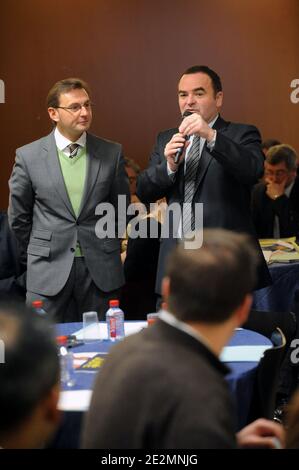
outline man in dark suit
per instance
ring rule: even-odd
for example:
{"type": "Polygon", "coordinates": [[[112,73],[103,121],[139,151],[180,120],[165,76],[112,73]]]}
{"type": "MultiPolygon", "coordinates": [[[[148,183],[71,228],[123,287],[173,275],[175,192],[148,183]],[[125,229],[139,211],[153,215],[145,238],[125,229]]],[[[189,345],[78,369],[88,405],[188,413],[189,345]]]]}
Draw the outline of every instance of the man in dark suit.
{"type": "Polygon", "coordinates": [[[124,278],[120,256],[120,240],[126,228],[126,206],[129,201],[129,190],[128,179],[125,171],[121,145],[87,133],[92,121],[92,106],[88,84],[79,79],[71,78],[57,82],[50,91],[47,99],[48,113],[56,128],[51,134],[25,146],[17,150],[15,163],[9,183],[10,187],[9,221],[18,241],[28,255],[27,270],[27,298],[28,304],[37,299],[43,299],[45,309],[59,321],[81,321],[83,311],[96,310],[103,317],[111,297],[117,297],[118,291],[124,282],[124,278]],[[76,309],[70,316],[66,315],[71,301],[76,309]],[[100,220],[108,210],[104,223],[100,220]],[[117,210],[122,203],[122,210],[117,210]]]}
{"type": "Polygon", "coordinates": [[[252,214],[257,236],[260,238],[277,238],[294,236],[299,237],[299,179],[296,175],[297,169],[297,154],[291,146],[284,144],[274,146],[269,149],[266,157],[265,166],[264,182],[260,183],[254,187],[252,195],[252,214]]]}
{"type": "Polygon", "coordinates": [[[0,212],[0,299],[5,298],[24,300],[26,293],[26,263],[23,264],[21,254],[19,251],[17,243],[14,236],[9,227],[7,214],[3,212],[0,212]]]}
{"type": "MultiPolygon", "coordinates": [[[[171,129],[160,133],[150,160],[149,166],[138,178],[137,194],[142,202],[152,202],[165,196],[169,205],[175,203],[192,205],[193,219],[186,214],[187,225],[183,219],[175,229],[170,220],[170,236],[164,238],[162,234],[156,289],[161,294],[161,285],[166,257],[177,242],[190,229],[205,227],[213,228],[218,227],[255,235],[250,212],[250,201],[251,189],[262,175],[264,158],[261,149],[261,140],[259,132],[254,126],[228,122],[221,118],[219,114],[223,99],[221,80],[215,72],[206,66],[195,66],[186,70],[179,81],[178,96],[180,111],[183,117],[186,112],[191,114],[183,118],[179,129],[171,129]],[[194,211],[198,203],[203,203],[203,222],[200,217],[194,218],[194,211]],[[179,149],[184,151],[177,162],[176,157],[179,149]],[[188,141],[184,136],[191,136],[188,141]]],[[[268,270],[257,242],[255,241],[260,258],[260,267],[257,287],[261,288],[270,283],[270,278],[268,270]]]]}
{"type": "Polygon", "coordinates": [[[97,377],[92,399],[83,434],[83,447],[109,449],[131,448],[154,449],[176,449],[233,448],[237,446],[273,446],[272,436],[282,439],[282,429],[271,421],[259,420],[234,435],[234,412],[228,387],[224,377],[228,370],[218,358],[223,347],[229,340],[234,330],[246,320],[251,303],[251,291],[254,284],[257,258],[248,236],[218,229],[206,231],[202,247],[197,250],[187,250],[180,246],[170,255],[166,278],[162,281],[167,310],[160,312],[160,318],[151,326],[139,333],[127,338],[112,350],[97,377]]]}

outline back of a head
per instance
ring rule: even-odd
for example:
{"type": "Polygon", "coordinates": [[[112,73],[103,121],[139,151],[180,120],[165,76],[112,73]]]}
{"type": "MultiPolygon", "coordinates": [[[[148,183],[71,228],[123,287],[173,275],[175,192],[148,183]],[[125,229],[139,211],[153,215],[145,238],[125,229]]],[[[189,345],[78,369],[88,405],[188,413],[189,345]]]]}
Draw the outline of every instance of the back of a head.
{"type": "Polygon", "coordinates": [[[194,250],[187,250],[180,246],[170,255],[166,273],[170,280],[170,291],[168,301],[170,311],[179,319],[183,321],[194,321],[213,324],[226,321],[232,313],[242,302],[247,294],[251,292],[254,286],[258,261],[256,250],[248,236],[220,229],[209,229],[204,231],[203,244],[201,248],[194,250]]]}
{"type": "Polygon", "coordinates": [[[6,436],[24,423],[34,410],[37,405],[59,381],[59,363],[53,328],[47,321],[22,305],[12,304],[1,304],[0,309],[0,338],[4,347],[4,363],[0,363],[0,443],[6,436]]]}
{"type": "Polygon", "coordinates": [[[286,167],[289,171],[295,171],[297,167],[297,154],[294,148],[289,145],[285,144],[276,145],[271,147],[268,151],[266,157],[266,162],[272,165],[276,165],[276,164],[284,162],[286,167]]]}

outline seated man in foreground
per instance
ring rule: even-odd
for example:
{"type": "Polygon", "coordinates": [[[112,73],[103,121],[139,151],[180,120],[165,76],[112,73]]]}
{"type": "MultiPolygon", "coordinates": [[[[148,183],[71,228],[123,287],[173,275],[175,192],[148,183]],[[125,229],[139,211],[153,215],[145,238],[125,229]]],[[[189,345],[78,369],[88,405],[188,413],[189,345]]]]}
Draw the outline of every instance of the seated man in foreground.
{"type": "Polygon", "coordinates": [[[161,312],[160,319],[152,326],[135,335],[129,337],[113,348],[97,378],[90,408],[83,433],[83,448],[157,448],[161,449],[204,448],[233,448],[239,446],[273,446],[273,436],[283,441],[283,434],[280,426],[270,421],[258,420],[240,431],[236,436],[234,432],[234,412],[229,391],[224,376],[229,371],[220,361],[218,357],[223,347],[229,340],[235,328],[240,326],[247,318],[251,303],[251,291],[254,285],[257,260],[256,253],[247,236],[220,230],[205,230],[203,246],[197,250],[187,250],[180,246],[170,255],[166,277],[163,282],[163,294],[167,310],[161,312]]]}
{"type": "Polygon", "coordinates": [[[0,304],[0,417],[0,448],[11,449],[39,448],[45,445],[58,425],[60,418],[60,413],[57,409],[60,388],[59,379],[59,362],[53,328],[47,321],[24,306],[0,304]]]}

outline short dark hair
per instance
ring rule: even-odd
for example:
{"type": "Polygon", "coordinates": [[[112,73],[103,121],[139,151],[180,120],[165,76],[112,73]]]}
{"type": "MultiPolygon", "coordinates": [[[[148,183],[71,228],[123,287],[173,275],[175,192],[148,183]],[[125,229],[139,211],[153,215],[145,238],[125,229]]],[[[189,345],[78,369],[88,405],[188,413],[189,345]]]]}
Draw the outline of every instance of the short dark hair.
{"type": "Polygon", "coordinates": [[[221,80],[218,74],[206,65],[196,65],[191,67],[190,67],[182,74],[185,75],[199,73],[203,73],[209,76],[211,80],[215,96],[218,92],[222,91],[222,85],[221,80]]]}
{"type": "Polygon", "coordinates": [[[0,437],[10,432],[21,424],[31,414],[38,403],[52,388],[59,380],[59,364],[57,348],[52,324],[22,304],[0,303],[0,338],[3,342],[5,349],[5,362],[0,364],[0,437]]]}
{"type": "Polygon", "coordinates": [[[91,95],[89,86],[86,82],[79,78],[68,78],[59,81],[54,84],[50,90],[48,94],[46,102],[47,102],[47,108],[51,107],[55,108],[59,106],[60,94],[67,93],[72,90],[77,89],[84,89],[91,98],[91,95]]]}
{"type": "Polygon", "coordinates": [[[281,143],[279,140],[270,138],[262,142],[262,149],[266,149],[267,150],[272,147],[278,145],[282,144],[281,143]]]}
{"type": "Polygon", "coordinates": [[[272,165],[275,165],[279,163],[284,162],[286,167],[289,171],[296,171],[297,165],[297,154],[294,148],[289,145],[285,144],[277,145],[271,147],[268,151],[266,157],[266,162],[272,165]]]}
{"type": "Polygon", "coordinates": [[[125,166],[131,168],[132,168],[135,172],[137,176],[141,171],[141,169],[139,165],[132,159],[125,157],[124,158],[125,166]]]}
{"type": "Polygon", "coordinates": [[[171,254],[169,258],[166,273],[170,280],[170,291],[168,300],[169,310],[179,319],[183,321],[196,321],[209,324],[221,323],[228,319],[234,310],[241,304],[245,297],[254,288],[258,259],[256,251],[248,235],[235,233],[224,229],[206,229],[204,233],[203,244],[201,248],[195,250],[189,249],[184,249],[182,245],[178,246],[171,254]]]}

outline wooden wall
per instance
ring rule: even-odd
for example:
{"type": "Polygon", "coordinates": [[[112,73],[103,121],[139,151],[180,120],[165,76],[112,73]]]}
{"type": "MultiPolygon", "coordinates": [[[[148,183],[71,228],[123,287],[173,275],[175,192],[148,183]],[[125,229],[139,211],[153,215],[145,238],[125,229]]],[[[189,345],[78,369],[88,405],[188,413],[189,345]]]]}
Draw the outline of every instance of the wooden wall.
{"type": "Polygon", "coordinates": [[[8,197],[7,181],[13,165],[15,148],[45,135],[51,128],[45,105],[45,98],[54,81],[71,76],[78,76],[90,82],[95,104],[92,133],[123,143],[125,155],[135,159],[144,167],[158,131],[176,125],[179,119],[176,94],[177,80],[184,69],[193,64],[205,64],[215,69],[222,78],[225,95],[223,116],[230,120],[253,123],[260,128],[263,138],[275,137],[294,146],[299,151],[298,117],[299,106],[290,102],[290,82],[299,76],[299,0],[84,0],[2,0],[0,10],[0,79],[5,83],[5,103],[0,103],[1,146],[0,187],[0,209],[6,209],[8,197]]]}

